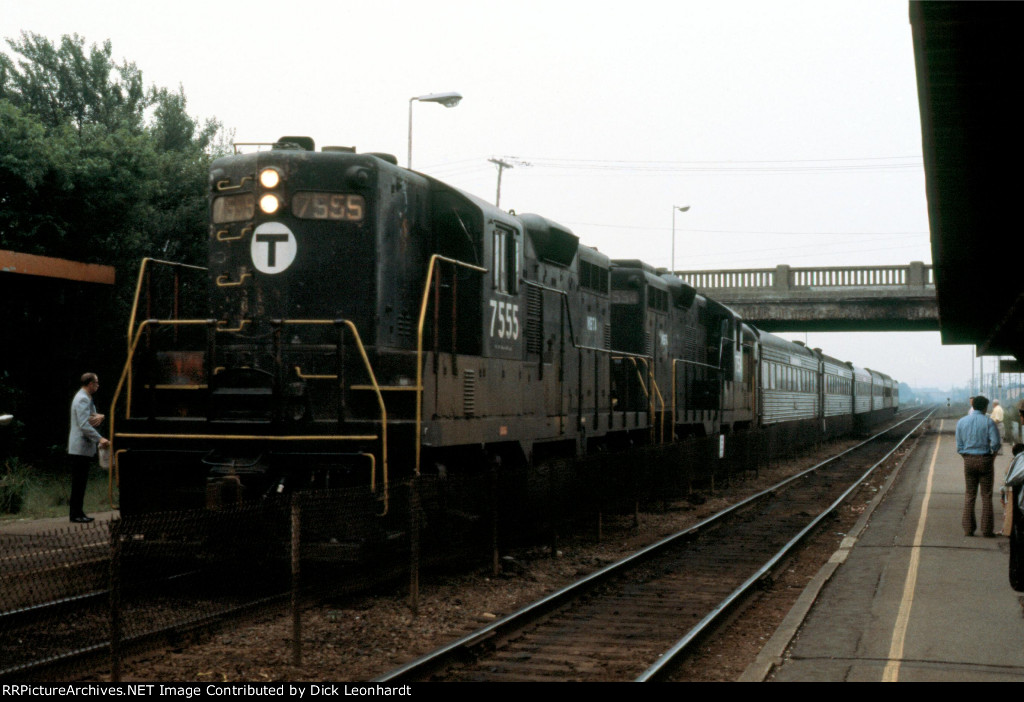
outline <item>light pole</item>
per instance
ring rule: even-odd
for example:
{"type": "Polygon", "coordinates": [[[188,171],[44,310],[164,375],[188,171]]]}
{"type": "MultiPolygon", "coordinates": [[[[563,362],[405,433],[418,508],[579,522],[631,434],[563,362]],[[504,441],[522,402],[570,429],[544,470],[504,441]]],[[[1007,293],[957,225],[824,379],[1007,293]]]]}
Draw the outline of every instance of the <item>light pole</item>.
{"type": "Polygon", "coordinates": [[[411,169],[412,145],[412,127],[413,103],[417,101],[439,103],[448,108],[455,107],[462,100],[462,94],[455,92],[446,92],[442,93],[429,94],[411,97],[409,101],[408,136],[408,149],[407,168],[411,169]]]}
{"type": "Polygon", "coordinates": [[[686,212],[690,209],[690,205],[682,206],[676,206],[674,205],[672,209],[672,247],[671,270],[671,275],[676,275],[675,266],[675,223],[676,211],[682,212],[686,212]]]}

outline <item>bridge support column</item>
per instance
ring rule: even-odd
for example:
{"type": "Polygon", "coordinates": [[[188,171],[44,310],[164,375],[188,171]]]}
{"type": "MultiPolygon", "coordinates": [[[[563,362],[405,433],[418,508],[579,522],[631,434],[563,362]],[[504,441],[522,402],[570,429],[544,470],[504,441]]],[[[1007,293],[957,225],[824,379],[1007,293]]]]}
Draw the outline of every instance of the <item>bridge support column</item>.
{"type": "Polygon", "coordinates": [[[781,264],[776,267],[773,284],[773,289],[776,291],[790,291],[790,271],[791,267],[789,265],[781,264]]]}
{"type": "Polygon", "coordinates": [[[926,284],[925,271],[925,266],[923,262],[916,261],[910,263],[908,272],[907,285],[914,287],[922,287],[926,284]]]}

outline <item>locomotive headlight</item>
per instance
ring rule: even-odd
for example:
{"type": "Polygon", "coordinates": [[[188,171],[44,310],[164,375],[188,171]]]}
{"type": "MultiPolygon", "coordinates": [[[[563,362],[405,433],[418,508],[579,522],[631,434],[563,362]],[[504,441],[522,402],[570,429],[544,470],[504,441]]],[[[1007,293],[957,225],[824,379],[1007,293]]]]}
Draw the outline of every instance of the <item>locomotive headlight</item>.
{"type": "Polygon", "coordinates": [[[274,214],[280,209],[281,203],[279,199],[276,195],[268,194],[261,197],[259,202],[261,211],[266,214],[274,214]]]}
{"type": "Polygon", "coordinates": [[[275,188],[281,183],[281,175],[275,168],[266,168],[260,173],[259,178],[260,183],[264,188],[271,189],[275,188]]]}

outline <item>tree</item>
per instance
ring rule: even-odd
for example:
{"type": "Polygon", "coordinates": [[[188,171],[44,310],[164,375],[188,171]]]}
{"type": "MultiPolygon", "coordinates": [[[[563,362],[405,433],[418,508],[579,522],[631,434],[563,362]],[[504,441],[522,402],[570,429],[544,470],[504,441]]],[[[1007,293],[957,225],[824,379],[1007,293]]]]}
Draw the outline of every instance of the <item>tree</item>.
{"type": "Polygon", "coordinates": [[[36,418],[43,434],[36,443],[59,443],[63,429],[52,422],[53,407],[67,403],[68,378],[89,368],[108,378],[118,375],[124,357],[111,353],[110,339],[123,339],[140,258],[151,256],[202,264],[205,260],[207,171],[222,129],[215,119],[200,121],[188,115],[185,89],[145,88],[142,73],[132,62],[115,63],[110,41],[89,47],[79,35],[63,36],[58,45],[43,36],[23,32],[17,40],[7,39],[11,55],[0,52],[0,249],[113,265],[117,271],[117,285],[112,294],[61,283],[17,280],[25,276],[0,275],[8,304],[0,307],[0,323],[19,346],[0,348],[0,375],[16,386],[13,395],[37,406],[19,409],[20,418],[36,418]],[[84,295],[91,296],[84,310],[79,307],[84,295]]]}
{"type": "Polygon", "coordinates": [[[142,74],[133,63],[114,64],[109,40],[100,47],[93,45],[87,53],[84,39],[76,34],[62,37],[59,48],[47,38],[33,33],[22,32],[20,41],[8,40],[10,47],[21,56],[16,68],[8,69],[6,77],[12,102],[22,109],[39,117],[48,128],[55,128],[71,122],[80,132],[87,124],[100,124],[112,130],[122,126],[140,132],[143,126],[143,113],[150,102],[143,87],[142,74]]]}

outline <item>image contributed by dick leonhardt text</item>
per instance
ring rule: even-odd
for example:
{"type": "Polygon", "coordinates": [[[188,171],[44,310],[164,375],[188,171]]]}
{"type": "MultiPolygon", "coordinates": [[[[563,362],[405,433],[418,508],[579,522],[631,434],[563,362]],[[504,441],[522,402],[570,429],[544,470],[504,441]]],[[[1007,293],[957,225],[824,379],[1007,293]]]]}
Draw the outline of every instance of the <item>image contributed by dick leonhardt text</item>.
{"type": "Polygon", "coordinates": [[[216,697],[275,697],[293,699],[352,697],[383,697],[412,696],[412,687],[408,685],[388,685],[372,683],[353,684],[305,683],[258,684],[242,683],[167,684],[161,683],[80,683],[58,684],[39,683],[35,684],[3,684],[0,688],[0,696],[5,698],[22,697],[149,697],[190,699],[216,697]]]}

